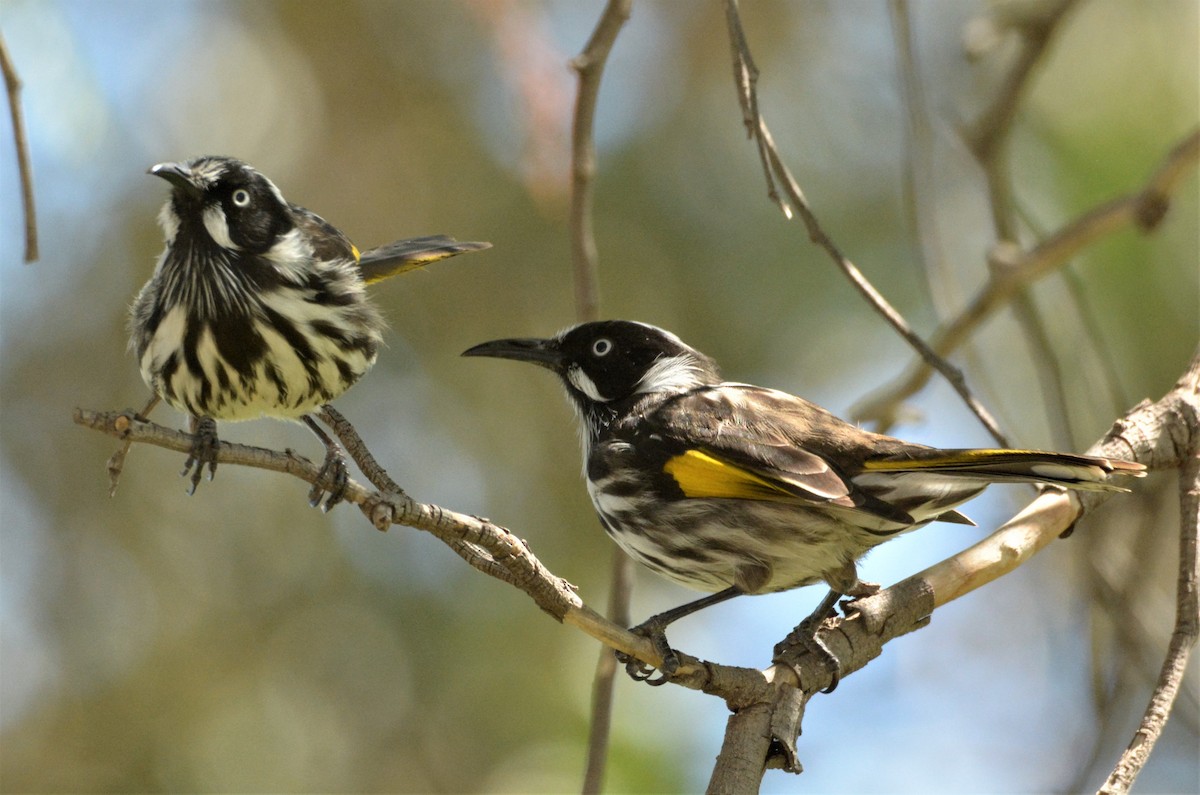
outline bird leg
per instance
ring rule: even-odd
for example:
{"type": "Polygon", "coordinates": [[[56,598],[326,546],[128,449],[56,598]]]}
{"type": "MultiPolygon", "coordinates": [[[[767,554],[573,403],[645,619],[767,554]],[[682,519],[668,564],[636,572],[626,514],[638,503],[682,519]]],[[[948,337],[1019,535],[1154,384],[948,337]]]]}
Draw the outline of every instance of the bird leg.
{"type": "Polygon", "coordinates": [[[781,657],[789,648],[799,645],[819,659],[831,673],[831,684],[821,692],[830,693],[835,690],[840,680],[841,663],[820,637],[819,633],[825,620],[835,615],[838,602],[844,594],[836,589],[831,589],[815,610],[798,624],[774,649],[773,662],[779,662],[781,657]]]}
{"type": "Polygon", "coordinates": [[[338,503],[343,500],[349,480],[347,466],[337,443],[321,429],[311,415],[305,415],[301,419],[318,437],[325,446],[326,454],[317,478],[309,493],[309,505],[315,507],[321,503],[322,496],[328,491],[328,496],[321,507],[323,512],[327,512],[338,503]]]}
{"type": "Polygon", "coordinates": [[[656,615],[629,630],[633,633],[645,637],[651,641],[662,661],[658,669],[662,673],[658,678],[652,679],[655,668],[623,652],[616,652],[617,660],[625,665],[627,674],[636,681],[644,681],[653,686],[659,686],[670,680],[678,669],[680,662],[678,656],[668,643],[665,634],[666,627],[677,620],[703,609],[739,595],[743,592],[734,586],[709,595],[656,615]]]}
{"type": "Polygon", "coordinates": [[[187,494],[194,494],[202,475],[205,464],[209,469],[208,480],[213,480],[217,466],[217,455],[220,443],[218,438],[216,421],[212,418],[192,416],[190,420],[190,428],[193,439],[190,453],[180,474],[187,477],[190,471],[190,487],[187,494]]]}

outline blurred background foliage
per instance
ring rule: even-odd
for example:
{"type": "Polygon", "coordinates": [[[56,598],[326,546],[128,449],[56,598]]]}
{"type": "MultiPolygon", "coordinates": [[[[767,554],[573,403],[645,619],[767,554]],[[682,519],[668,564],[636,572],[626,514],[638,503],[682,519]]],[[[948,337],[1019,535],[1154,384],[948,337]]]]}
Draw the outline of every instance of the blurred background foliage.
{"type": "MultiPolygon", "coordinates": [[[[162,246],[154,218],[166,187],[143,174],[150,164],[207,153],[236,155],[261,168],[290,199],[320,212],[364,247],[428,232],[493,241],[495,248],[377,288],[393,330],[373,375],[338,402],[397,480],[416,498],[491,517],[515,530],[594,607],[604,607],[611,550],[586,501],[572,416],[552,378],[518,366],[457,358],[465,347],[496,336],[548,334],[574,320],[566,219],[569,120],[575,85],[566,61],[582,48],[603,6],[598,2],[121,2],[4,0],[0,26],[22,79],[41,221],[43,260],[24,266],[11,129],[0,123],[2,479],[0,786],[6,791],[235,791],[560,792],[580,786],[596,644],[543,616],[524,595],[474,572],[430,537],[398,528],[381,535],[347,506],[327,516],[306,507],[304,483],[278,475],[227,467],[189,499],[177,474],[183,455],[135,447],[113,500],[103,466],[115,442],[70,424],[71,409],[140,407],[148,395],[125,348],[125,310],[162,246]]],[[[1173,476],[1159,476],[1018,572],[939,612],[929,629],[891,644],[879,660],[810,705],[800,746],[805,780],[769,773],[764,791],[1039,791],[1096,787],[1137,724],[1172,623],[1177,519],[1173,476]]],[[[723,363],[728,377],[795,391],[840,412],[902,370],[912,355],[770,203],[736,103],[720,4],[636,2],[605,74],[598,110],[597,228],[604,314],[662,324],[723,363]]],[[[905,119],[888,8],[883,2],[753,2],[743,4],[765,116],[828,232],[922,332],[983,282],[992,229],[981,175],[957,134],[993,98],[1013,50],[1003,34],[973,60],[964,55],[964,36],[987,30],[992,3],[922,0],[909,6],[931,125],[931,191],[920,197],[946,268],[932,299],[903,197],[905,119]]],[[[1068,15],[1022,100],[1010,147],[1015,200],[1031,228],[1050,232],[1097,203],[1135,189],[1199,119],[1196,0],[1085,0],[1068,15]]],[[[1069,389],[1071,427],[1048,418],[1027,342],[1007,311],[988,323],[959,361],[1017,444],[1084,448],[1136,399],[1160,396],[1182,372],[1197,342],[1198,206],[1194,173],[1153,235],[1124,230],[1091,247],[1070,266],[1100,329],[1091,335],[1057,274],[1034,287],[1069,389]]],[[[610,791],[693,791],[703,788],[724,727],[726,707],[694,691],[618,684],[610,791]]],[[[772,646],[820,596],[812,589],[727,603],[672,630],[679,648],[725,663],[764,666],[772,646]]],[[[981,529],[936,525],[881,548],[863,566],[864,577],[890,583],[975,541],[1030,495],[1013,487],[969,506],[981,529]]],[[[1198,775],[1195,665],[1167,733],[1138,786],[1141,792],[1194,791],[1198,775]]],[[[989,441],[943,384],[920,392],[900,436],[958,447],[989,441]]],[[[319,455],[305,428],[267,420],[223,428],[223,438],[319,455]]],[[[639,572],[633,612],[640,618],[691,596],[639,572]]]]}

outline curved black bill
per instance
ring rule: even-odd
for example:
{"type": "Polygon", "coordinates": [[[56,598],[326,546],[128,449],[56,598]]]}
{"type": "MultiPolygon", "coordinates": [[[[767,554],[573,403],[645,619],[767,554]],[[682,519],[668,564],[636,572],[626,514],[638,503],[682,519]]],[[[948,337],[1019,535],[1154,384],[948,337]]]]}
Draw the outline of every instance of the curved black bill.
{"type": "Polygon", "coordinates": [[[164,179],[174,186],[194,196],[199,195],[200,191],[192,179],[192,174],[189,168],[183,164],[167,162],[157,164],[148,169],[147,173],[164,179]]]}
{"type": "Polygon", "coordinates": [[[463,352],[462,356],[478,356],[508,359],[533,363],[556,371],[561,366],[562,356],[556,341],[552,339],[502,339],[487,342],[477,345],[463,352]]]}

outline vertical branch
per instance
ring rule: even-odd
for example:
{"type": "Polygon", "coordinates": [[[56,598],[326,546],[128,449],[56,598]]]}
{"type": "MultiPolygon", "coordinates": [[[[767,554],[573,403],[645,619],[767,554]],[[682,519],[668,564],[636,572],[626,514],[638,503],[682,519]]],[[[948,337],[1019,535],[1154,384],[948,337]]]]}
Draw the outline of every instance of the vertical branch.
{"type": "MultiPolygon", "coordinates": [[[[597,320],[599,316],[598,266],[593,223],[593,198],[596,161],[594,121],[601,80],[608,56],[619,32],[630,15],[632,0],[609,0],[586,46],[570,63],[580,79],[572,129],[572,186],[570,220],[576,311],[576,319],[581,322],[597,320]]],[[[616,669],[615,659],[611,650],[602,644],[593,683],[591,724],[589,730],[588,754],[582,793],[597,793],[601,791],[606,770],[616,669]]],[[[609,619],[622,626],[629,626],[629,608],[633,563],[619,548],[614,550],[608,611],[609,619]]]]}
{"type": "Polygon", "coordinates": [[[23,114],[20,102],[21,82],[16,72],[2,36],[0,36],[0,66],[6,87],[13,130],[19,176],[20,180],[25,222],[25,250],[24,259],[27,263],[36,261],[39,257],[39,252],[33,184],[23,114]]]}
{"type": "Polygon", "coordinates": [[[888,5],[906,120],[904,143],[905,149],[905,166],[903,174],[903,191],[906,214],[915,240],[928,291],[939,317],[949,314],[951,307],[961,302],[954,280],[940,251],[937,211],[928,209],[936,205],[934,198],[935,188],[932,133],[925,92],[917,62],[910,19],[911,11],[908,0],[890,0],[888,5]]]}
{"type": "Polygon", "coordinates": [[[1177,600],[1175,625],[1155,688],[1141,722],[1130,743],[1099,792],[1103,795],[1120,795],[1128,792],[1148,759],[1169,718],[1186,670],[1191,652],[1200,636],[1200,597],[1198,591],[1200,557],[1198,553],[1198,529],[1200,521],[1200,442],[1194,436],[1190,448],[1185,455],[1180,473],[1180,502],[1181,516],[1177,600]]]}
{"type": "MultiPolygon", "coordinates": [[[[996,239],[1001,246],[1019,241],[1018,220],[1008,168],[1007,145],[1020,100],[1060,23],[1076,0],[1061,0],[1030,18],[1011,21],[1021,36],[1021,46],[1015,63],[1008,73],[994,101],[982,114],[968,134],[968,144],[984,172],[996,239]]],[[[1033,355],[1035,370],[1042,384],[1043,403],[1058,444],[1070,447],[1069,415],[1063,377],[1048,334],[1045,330],[1035,304],[1025,288],[1019,288],[1013,296],[1013,309],[1033,355]]]]}
{"type": "Polygon", "coordinates": [[[572,129],[572,190],[570,219],[577,319],[582,322],[598,319],[599,299],[596,250],[592,215],[594,179],[596,171],[596,158],[594,138],[594,120],[601,79],[608,55],[621,28],[630,15],[632,0],[610,0],[584,50],[570,62],[579,77],[579,84],[572,129]]]}

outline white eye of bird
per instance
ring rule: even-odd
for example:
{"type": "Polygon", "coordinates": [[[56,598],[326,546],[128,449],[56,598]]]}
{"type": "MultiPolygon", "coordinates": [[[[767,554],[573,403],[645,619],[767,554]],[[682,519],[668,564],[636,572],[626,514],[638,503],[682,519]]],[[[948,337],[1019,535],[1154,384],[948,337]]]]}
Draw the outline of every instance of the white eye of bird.
{"type": "Polygon", "coordinates": [[[250,203],[250,194],[244,189],[236,189],[232,195],[232,200],[235,205],[239,207],[247,207],[250,203]]]}
{"type": "Polygon", "coordinates": [[[592,346],[592,352],[595,356],[600,357],[606,356],[612,349],[613,345],[609,339],[605,338],[600,338],[595,341],[592,346]]]}

